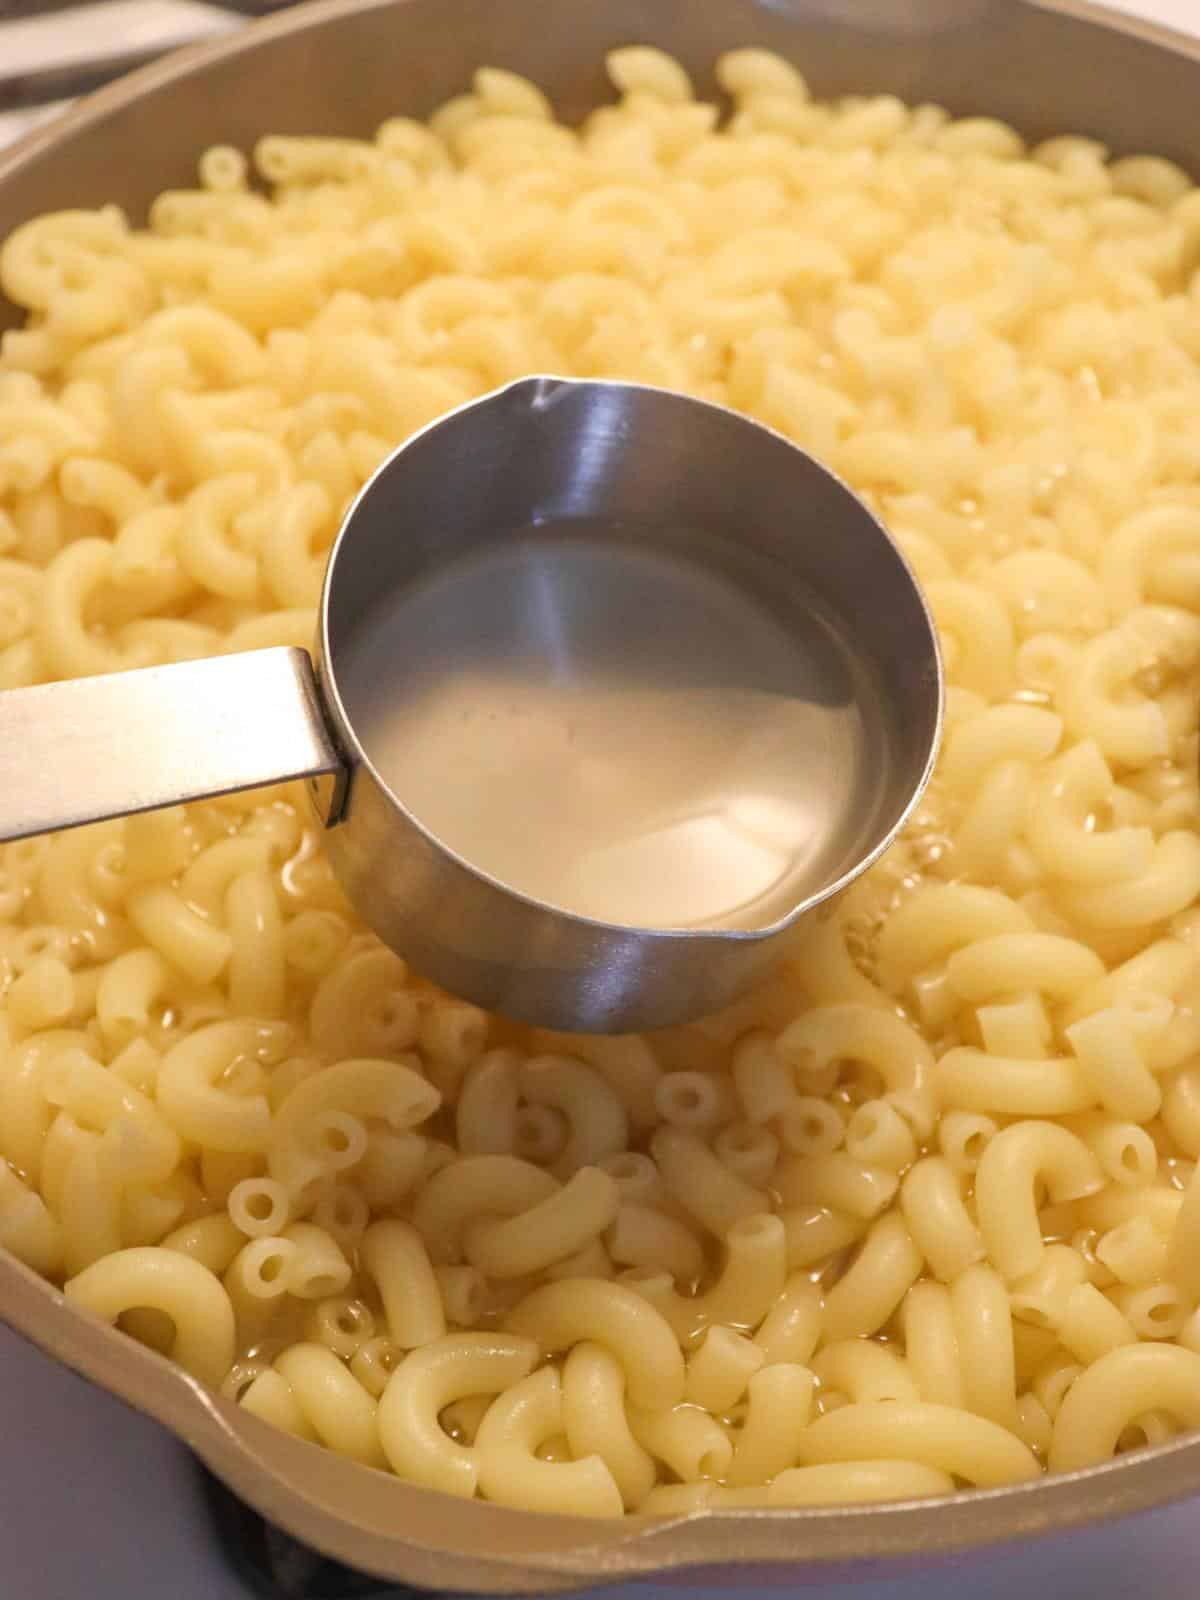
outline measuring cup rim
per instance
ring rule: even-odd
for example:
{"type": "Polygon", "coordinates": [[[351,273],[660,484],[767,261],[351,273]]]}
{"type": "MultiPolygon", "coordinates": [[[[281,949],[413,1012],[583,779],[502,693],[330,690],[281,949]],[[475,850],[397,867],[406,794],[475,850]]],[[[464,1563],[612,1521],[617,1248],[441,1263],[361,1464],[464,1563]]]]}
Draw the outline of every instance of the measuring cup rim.
{"type": "Polygon", "coordinates": [[[885,525],[838,473],[773,427],[723,404],[652,384],[608,378],[573,378],[542,372],[509,381],[442,414],[411,433],[380,462],[350,503],[332,546],[323,580],[318,623],[318,649],[322,692],[336,710],[341,741],[350,743],[348,764],[352,788],[354,766],[363,765],[389,801],[435,850],[474,878],[535,911],[548,912],[572,924],[604,935],[632,936],[653,941],[714,941],[753,944],[782,934],[803,917],[837,896],[871,867],[892,844],[919,804],[934,770],[943,735],[945,692],[942,652],[930,607],[910,562],[885,525]],[[340,693],[330,640],[330,603],[339,561],[360,507],[397,458],[435,431],[465,415],[524,390],[531,391],[533,412],[552,406],[562,391],[590,388],[639,392],[716,413],[771,437],[834,481],[858,508],[892,552],[913,593],[927,633],[934,702],[929,743],[922,769],[907,799],[883,835],[839,877],[801,899],[790,911],[764,927],[747,928],[635,926],[588,916],[531,895],[476,865],[447,843],[410,810],[376,766],[355,729],[340,693]]]}

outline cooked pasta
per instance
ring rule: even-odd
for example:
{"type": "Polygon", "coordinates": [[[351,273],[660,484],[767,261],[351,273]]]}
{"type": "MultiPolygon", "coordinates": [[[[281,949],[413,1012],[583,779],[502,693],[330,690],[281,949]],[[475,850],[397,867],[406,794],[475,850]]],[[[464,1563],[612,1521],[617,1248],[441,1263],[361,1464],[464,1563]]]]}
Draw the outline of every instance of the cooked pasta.
{"type": "Polygon", "coordinates": [[[597,1039],[520,1028],[437,991],[365,930],[334,881],[300,787],[225,798],[0,848],[0,1243],[67,1295],[294,1435],[450,1494],[592,1515],[885,1499],[1018,1482],[1200,1427],[1200,787],[1200,288],[1194,187],[1168,161],[1121,160],[1070,136],[1029,149],[1009,127],[883,96],[818,103],[788,61],[743,49],[717,63],[730,114],[697,100],[680,64],[643,46],[608,58],[617,100],[568,128],[533,84],[489,68],[425,125],[398,115],[368,140],[265,137],[250,156],[220,145],[200,156],[198,187],[160,195],[141,229],[114,207],[35,217],[0,246],[0,287],[28,316],[0,353],[0,688],[311,639],[325,557],[345,507],[380,460],[417,427],[500,383],[536,371],[647,381],[739,408],[819,455],[883,517],[926,587],[944,645],[949,685],[945,753],[917,815],[888,854],[804,936],[783,971],[725,1013],[647,1038],[597,1039]]]}

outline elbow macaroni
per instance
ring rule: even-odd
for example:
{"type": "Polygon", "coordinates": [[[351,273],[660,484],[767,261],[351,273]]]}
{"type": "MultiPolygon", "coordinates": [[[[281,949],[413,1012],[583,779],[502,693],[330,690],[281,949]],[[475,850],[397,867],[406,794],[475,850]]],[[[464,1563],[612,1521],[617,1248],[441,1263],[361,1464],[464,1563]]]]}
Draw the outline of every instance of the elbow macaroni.
{"type": "Polygon", "coordinates": [[[398,115],[368,140],[264,137],[250,157],[270,196],[251,191],[246,155],[220,146],[201,157],[199,188],[160,196],[143,231],[112,208],[35,218],[0,245],[0,288],[30,316],[0,347],[0,687],[311,638],[324,564],[342,509],[405,434],[502,381],[544,370],[663,383],[745,409],[824,458],[873,503],[925,580],[947,651],[946,747],[919,812],[889,854],[801,938],[781,972],[719,1016],[646,1038],[580,1037],[518,1027],[433,990],[363,928],[334,882],[298,786],[193,805],[0,848],[0,1246],[60,1283],[69,1303],[124,1327],[275,1426],[449,1493],[591,1515],[881,1500],[1021,1481],[1200,1427],[1200,1027],[1198,1023],[1200,522],[1179,415],[1200,413],[1200,371],[1180,240],[1194,197],[1181,173],[1145,157],[1114,163],[1075,140],[1025,149],[1007,127],[878,98],[816,104],[794,66],[761,50],[731,51],[716,66],[733,108],[723,125],[672,59],[641,45],[609,56],[617,103],[567,129],[534,84],[487,67],[426,126],[398,115]]]}

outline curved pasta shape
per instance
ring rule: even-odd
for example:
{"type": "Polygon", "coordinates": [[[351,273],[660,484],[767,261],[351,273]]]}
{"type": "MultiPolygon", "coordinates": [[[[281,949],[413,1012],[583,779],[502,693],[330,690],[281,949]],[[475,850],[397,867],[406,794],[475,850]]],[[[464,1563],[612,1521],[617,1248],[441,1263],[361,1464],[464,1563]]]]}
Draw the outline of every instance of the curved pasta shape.
{"type": "Polygon", "coordinates": [[[509,1312],[504,1322],[507,1330],[536,1340],[543,1351],[561,1350],[582,1341],[592,1341],[609,1350],[622,1363],[631,1403],[649,1409],[682,1402],[685,1385],[684,1361],[675,1335],[661,1314],[641,1296],[625,1285],[589,1279],[564,1279],[531,1291],[509,1312]]]}
{"type": "Polygon", "coordinates": [[[526,1276],[571,1255],[598,1239],[617,1215],[619,1203],[618,1186],[608,1174],[595,1167],[581,1167],[560,1189],[516,1216],[505,1220],[482,1219],[466,1226],[463,1249],[469,1262],[488,1277],[507,1279],[526,1276]]]}
{"type": "Polygon", "coordinates": [[[1048,874],[1084,885],[1114,882],[1138,876],[1150,868],[1154,844],[1153,832],[1147,827],[1118,827],[1101,830],[1089,825],[1097,813],[1110,804],[1116,787],[1111,771],[1094,739],[1085,738],[1058,759],[1038,787],[1035,804],[1030,806],[1025,822],[1026,838],[1048,874]]]}
{"type": "Polygon", "coordinates": [[[599,1344],[584,1342],[574,1346],[563,1365],[561,1400],[562,1427],[574,1458],[597,1457],[604,1462],[618,1488],[626,1509],[637,1509],[654,1487],[656,1476],[654,1462],[630,1431],[625,1406],[625,1373],[618,1359],[599,1344]]]}
{"type": "Polygon", "coordinates": [[[238,1059],[254,1057],[263,1044],[259,1027],[251,1022],[221,1022],[198,1030],[167,1052],[158,1073],[157,1102],[173,1126],[195,1142],[216,1150],[254,1154],[265,1151],[272,1138],[271,1110],[264,1094],[240,1095],[220,1086],[220,1080],[238,1059]]]}
{"type": "Polygon", "coordinates": [[[541,1056],[525,1061],[518,1077],[523,1098],[534,1104],[556,1108],[566,1119],[570,1130],[567,1144],[554,1165],[555,1176],[565,1179],[585,1166],[590,1166],[625,1149],[628,1143],[628,1120],[624,1105],[602,1074],[582,1061],[566,1056],[541,1056]]]}
{"type": "Polygon", "coordinates": [[[879,1073],[889,1091],[918,1091],[925,1087],[933,1071],[933,1053],[917,1031],[894,1015],[865,1006],[843,1005],[809,1010],[781,1034],[775,1047],[802,1077],[806,1071],[824,1069],[837,1060],[864,1061],[879,1073]]]}
{"type": "Polygon", "coordinates": [[[284,1099],[275,1112],[267,1155],[272,1176],[285,1182],[305,1158],[314,1120],[326,1109],[341,1110],[362,1121],[374,1117],[385,1121],[395,1132],[405,1132],[426,1121],[437,1110],[441,1097],[436,1089],[408,1062],[362,1058],[342,1061],[304,1078],[284,1099]]]}
{"type": "Polygon", "coordinates": [[[542,1169],[509,1155],[465,1157],[432,1177],[418,1193],[411,1216],[434,1260],[449,1263],[461,1258],[466,1227],[475,1218],[517,1216],[546,1201],[560,1190],[557,1181],[542,1169]]]}
{"type": "Polygon", "coordinates": [[[301,1414],[321,1442],[356,1461],[378,1468],[386,1463],[380,1443],[376,1402],[332,1350],[313,1342],[297,1342],[277,1356],[274,1368],[287,1383],[301,1414]]]}
{"type": "Polygon", "coordinates": [[[235,1353],[235,1330],[233,1306],[219,1279],[198,1261],[173,1250],[154,1247],[138,1247],[117,1251],[95,1262],[66,1282],[63,1293],[70,1303],[113,1324],[127,1311],[146,1307],[165,1313],[175,1325],[171,1357],[194,1377],[213,1386],[219,1385],[232,1365],[235,1353]]]}
{"type": "Polygon", "coordinates": [[[879,965],[889,987],[900,988],[916,974],[930,969],[955,951],[983,937],[1036,931],[1034,921],[1027,911],[1001,891],[966,884],[944,885],[927,883],[896,909],[881,929],[878,940],[879,965]]]}
{"type": "Polygon", "coordinates": [[[493,1401],[477,1430],[474,1447],[479,1468],[479,1488],[485,1499],[520,1508],[588,1516],[617,1516],[623,1509],[622,1495],[607,1465],[597,1453],[568,1462],[550,1462],[537,1459],[536,1448],[565,1429],[562,1386],[556,1369],[544,1367],[515,1383],[493,1401]]]}
{"type": "Polygon", "coordinates": [[[1027,1119],[1010,1125],[989,1142],[980,1161],[975,1180],[976,1213],[990,1258],[1009,1281],[1024,1276],[1038,1267],[1044,1248],[1037,1213],[1035,1186],[1039,1179],[1045,1183],[1053,1203],[1080,1199],[1104,1187],[1104,1178],[1096,1158],[1082,1141],[1059,1124],[1027,1119]]]}
{"type": "Polygon", "coordinates": [[[799,1460],[807,1464],[890,1459],[918,1463],[985,1488],[1026,1481],[1039,1475],[1040,1469],[1032,1452],[1006,1429],[971,1412],[933,1404],[891,1401],[851,1404],[816,1419],[800,1437],[799,1460]]]}
{"type": "Polygon", "coordinates": [[[825,1297],[822,1325],[825,1339],[831,1341],[859,1337],[878,1331],[901,1303],[905,1295],[920,1274],[924,1262],[901,1216],[890,1212],[874,1223],[853,1262],[825,1297]]]}
{"type": "Polygon", "coordinates": [[[469,1395],[490,1395],[506,1390],[531,1373],[538,1360],[538,1345],[531,1339],[500,1334],[465,1333],[448,1335],[407,1355],[392,1375],[378,1403],[377,1421],[380,1443],[390,1465],[398,1475],[420,1485],[465,1498],[474,1496],[479,1478],[479,1460],[474,1450],[452,1440],[440,1425],[439,1416],[452,1402],[469,1395]]]}
{"type": "Polygon", "coordinates": [[[1200,1427],[1200,1356],[1188,1350],[1157,1345],[1132,1344],[1104,1354],[1076,1378],[1065,1395],[1055,1418],[1048,1463],[1052,1471],[1068,1471],[1109,1460],[1115,1453],[1120,1435],[1133,1419],[1148,1411],[1166,1410],[1190,1428],[1200,1427]]]}
{"type": "Polygon", "coordinates": [[[1088,945],[1049,933],[1005,934],[979,940],[951,956],[946,967],[946,982],[965,1002],[976,1004],[999,997],[1039,990],[1055,999],[1068,1001],[1105,976],[1104,963],[1088,945]]]}
{"type": "Polygon", "coordinates": [[[1070,1058],[1024,1060],[995,1056],[973,1047],[955,1047],[940,1058],[935,1069],[935,1083],[945,1106],[975,1113],[1018,1116],[1051,1117],[1084,1111],[1098,1104],[1098,1094],[1081,1064],[1070,1058]]]}

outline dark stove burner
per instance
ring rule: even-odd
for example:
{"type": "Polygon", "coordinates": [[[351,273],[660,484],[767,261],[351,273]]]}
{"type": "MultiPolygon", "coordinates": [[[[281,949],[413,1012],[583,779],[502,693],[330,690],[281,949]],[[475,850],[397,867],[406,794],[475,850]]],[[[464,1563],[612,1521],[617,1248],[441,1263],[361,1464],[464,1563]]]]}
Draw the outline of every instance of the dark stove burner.
{"type": "MultiPolygon", "coordinates": [[[[201,1469],[220,1542],[229,1563],[261,1600],[428,1600],[434,1600],[434,1592],[368,1577],[322,1555],[274,1527],[236,1497],[223,1483],[201,1469]]],[[[470,1600],[461,1594],[436,1591],[437,1600],[470,1600]]]]}

